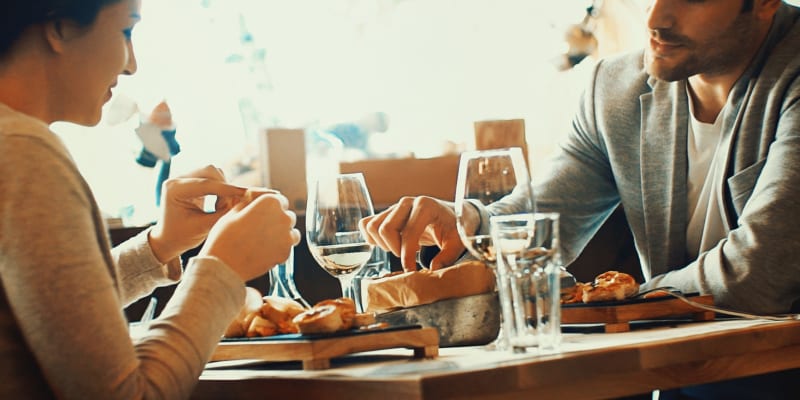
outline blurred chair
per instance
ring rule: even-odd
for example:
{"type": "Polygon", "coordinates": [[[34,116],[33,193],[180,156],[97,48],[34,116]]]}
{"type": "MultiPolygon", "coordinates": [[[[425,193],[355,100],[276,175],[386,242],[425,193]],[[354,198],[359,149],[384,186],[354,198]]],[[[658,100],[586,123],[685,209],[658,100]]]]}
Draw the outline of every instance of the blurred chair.
{"type": "Polygon", "coordinates": [[[510,119],[508,120],[487,120],[474,122],[474,128],[475,146],[476,150],[484,150],[514,147],[521,147],[527,165],[530,166],[527,145],[524,119],[510,119]]]}

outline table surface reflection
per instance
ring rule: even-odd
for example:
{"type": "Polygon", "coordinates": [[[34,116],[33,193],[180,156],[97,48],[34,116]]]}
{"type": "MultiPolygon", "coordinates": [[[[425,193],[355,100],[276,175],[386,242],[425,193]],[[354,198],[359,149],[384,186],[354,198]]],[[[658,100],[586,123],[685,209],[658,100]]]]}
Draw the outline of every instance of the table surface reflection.
{"type": "Polygon", "coordinates": [[[242,360],[210,363],[201,376],[193,398],[202,399],[236,398],[241,399],[279,398],[312,399],[448,399],[563,398],[576,399],[623,396],[722,380],[800,367],[800,322],[777,322],[761,320],[723,320],[711,322],[644,324],[628,333],[566,333],[561,354],[538,354],[534,348],[523,354],[488,350],[481,346],[440,349],[439,358],[414,360],[410,349],[393,349],[360,353],[332,360],[331,369],[317,371],[303,371],[300,361],[273,363],[242,360]]]}

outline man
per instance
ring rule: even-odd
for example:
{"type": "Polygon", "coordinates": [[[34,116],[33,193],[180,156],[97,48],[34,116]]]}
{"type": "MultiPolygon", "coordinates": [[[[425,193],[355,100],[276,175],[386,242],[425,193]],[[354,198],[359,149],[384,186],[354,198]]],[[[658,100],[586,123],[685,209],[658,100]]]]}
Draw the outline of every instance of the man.
{"type": "MultiPolygon", "coordinates": [[[[646,282],[641,287],[675,286],[685,292],[712,294],[717,304],[739,310],[760,313],[782,313],[798,308],[800,295],[800,247],[794,244],[800,233],[800,102],[800,10],[777,0],[652,0],[646,22],[651,39],[643,51],[600,61],[583,96],[570,133],[545,178],[535,184],[539,211],[556,211],[562,214],[561,232],[565,263],[573,260],[616,207],[622,204],[634,238],[646,282]]],[[[422,245],[436,245],[442,249],[430,266],[436,268],[451,264],[464,252],[456,231],[452,205],[434,198],[405,198],[381,214],[362,222],[372,242],[398,255],[406,269],[414,269],[414,255],[422,245]]],[[[494,210],[514,206],[514,198],[507,198],[468,217],[475,228],[488,233],[488,219],[494,210]]]]}

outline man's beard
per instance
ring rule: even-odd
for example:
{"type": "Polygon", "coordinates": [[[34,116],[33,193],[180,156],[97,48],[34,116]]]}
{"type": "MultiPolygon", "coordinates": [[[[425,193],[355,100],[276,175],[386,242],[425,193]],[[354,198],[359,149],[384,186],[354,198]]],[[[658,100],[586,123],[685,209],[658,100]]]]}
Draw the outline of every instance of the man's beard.
{"type": "Polygon", "coordinates": [[[721,75],[739,66],[741,62],[748,62],[742,58],[752,56],[748,51],[743,51],[756,35],[757,27],[754,16],[748,12],[738,16],[727,30],[719,32],[716,36],[699,43],[683,36],[677,35],[669,31],[653,31],[650,36],[682,45],[679,60],[659,60],[649,44],[645,49],[645,64],[648,74],[658,79],[666,81],[676,81],[686,79],[697,74],[712,75],[721,75]]]}

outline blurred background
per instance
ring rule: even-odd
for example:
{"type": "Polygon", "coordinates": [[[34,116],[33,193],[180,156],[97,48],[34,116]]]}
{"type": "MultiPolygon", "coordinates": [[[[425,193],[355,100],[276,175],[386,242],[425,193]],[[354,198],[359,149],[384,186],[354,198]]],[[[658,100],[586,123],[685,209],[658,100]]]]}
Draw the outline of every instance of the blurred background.
{"type": "Polygon", "coordinates": [[[133,224],[149,221],[156,215],[153,193],[159,170],[136,162],[144,144],[135,131],[159,101],[167,100],[181,151],[170,160],[172,176],[212,163],[222,167],[231,179],[258,167],[258,132],[271,126],[305,130],[309,163],[316,157],[315,143],[333,144],[349,149],[336,155],[346,161],[377,158],[432,157],[468,150],[474,145],[473,126],[474,121],[497,119],[524,119],[530,160],[534,173],[568,128],[579,95],[597,58],[639,47],[644,43],[643,15],[647,0],[564,1],[552,2],[521,0],[316,0],[144,0],[141,23],[135,28],[133,40],[139,67],[137,75],[122,78],[100,126],[89,128],[57,123],[52,128],[64,138],[98,198],[101,207],[110,217],[124,216],[133,224]]]}

